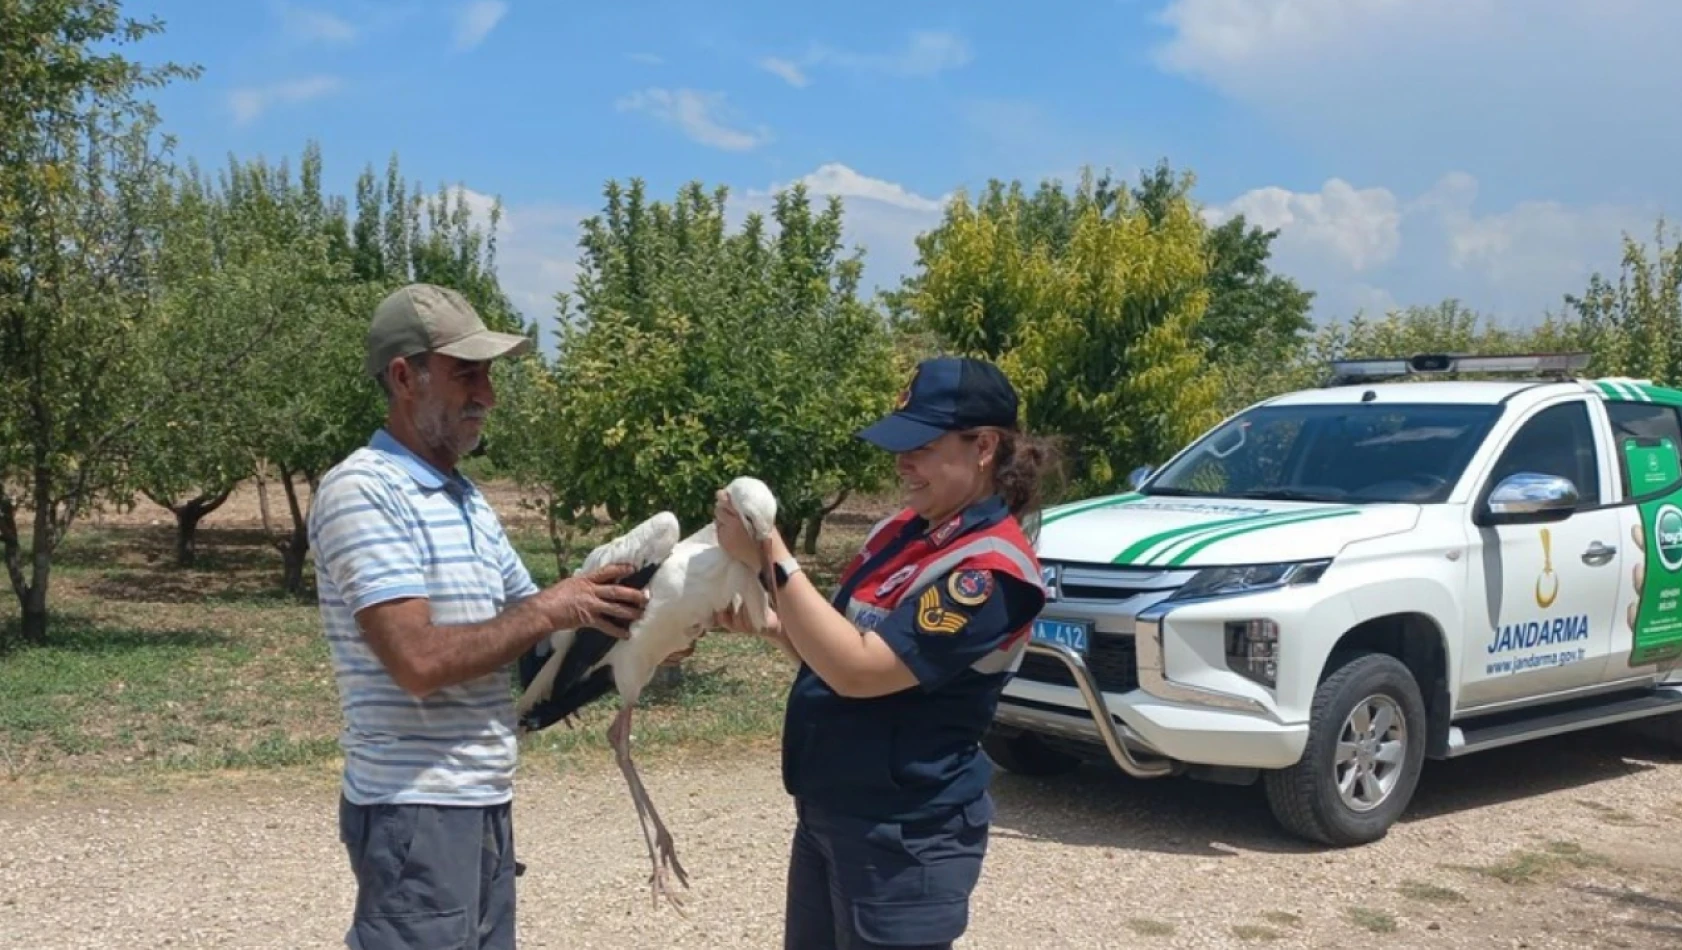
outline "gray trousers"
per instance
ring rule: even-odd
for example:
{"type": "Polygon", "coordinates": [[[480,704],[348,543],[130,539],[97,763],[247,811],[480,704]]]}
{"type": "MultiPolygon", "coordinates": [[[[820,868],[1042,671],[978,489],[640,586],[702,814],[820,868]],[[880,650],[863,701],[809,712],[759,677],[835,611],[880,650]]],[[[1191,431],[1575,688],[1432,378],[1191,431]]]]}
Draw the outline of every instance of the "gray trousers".
{"type": "Polygon", "coordinates": [[[340,832],[357,885],[355,911],[345,944],[354,950],[509,950],[515,948],[515,864],[510,806],[460,807],[421,805],[356,805],[340,796],[340,832]]]}

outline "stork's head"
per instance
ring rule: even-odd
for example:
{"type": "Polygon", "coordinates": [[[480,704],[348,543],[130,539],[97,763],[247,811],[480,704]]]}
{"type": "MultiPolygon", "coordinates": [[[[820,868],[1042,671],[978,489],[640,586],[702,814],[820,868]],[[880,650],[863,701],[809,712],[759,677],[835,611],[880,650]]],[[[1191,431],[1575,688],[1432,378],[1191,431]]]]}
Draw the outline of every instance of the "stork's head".
{"type": "Polygon", "coordinates": [[[775,528],[778,507],[776,498],[767,485],[759,479],[748,476],[735,478],[725,489],[732,506],[741,518],[748,533],[758,542],[768,542],[775,528]]]}

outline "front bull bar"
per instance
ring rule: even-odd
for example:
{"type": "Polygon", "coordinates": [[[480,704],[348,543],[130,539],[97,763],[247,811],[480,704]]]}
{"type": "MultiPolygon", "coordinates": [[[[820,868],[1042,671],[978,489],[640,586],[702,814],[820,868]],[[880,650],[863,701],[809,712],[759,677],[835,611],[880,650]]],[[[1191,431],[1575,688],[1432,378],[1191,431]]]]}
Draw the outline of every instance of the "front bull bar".
{"type": "Polygon", "coordinates": [[[1030,639],[1025,645],[1025,652],[1056,659],[1068,668],[1090,714],[1099,735],[1116,765],[1129,775],[1139,778],[1159,778],[1174,774],[1177,764],[1167,759],[1142,761],[1127,748],[1116,731],[1113,718],[1093,675],[1081,656],[1069,648],[1060,644],[1030,639]]]}

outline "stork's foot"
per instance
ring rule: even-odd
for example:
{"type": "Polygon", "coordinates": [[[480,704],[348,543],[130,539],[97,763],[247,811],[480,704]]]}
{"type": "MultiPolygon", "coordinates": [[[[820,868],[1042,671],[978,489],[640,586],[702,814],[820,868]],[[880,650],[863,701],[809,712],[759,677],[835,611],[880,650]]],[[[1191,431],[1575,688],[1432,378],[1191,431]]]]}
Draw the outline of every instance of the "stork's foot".
{"type": "MultiPolygon", "coordinates": [[[[665,863],[663,860],[654,870],[650,878],[652,903],[657,909],[662,898],[680,916],[687,918],[687,912],[683,898],[672,886],[665,863]]],[[[683,883],[684,888],[688,887],[687,883],[683,883]]]]}

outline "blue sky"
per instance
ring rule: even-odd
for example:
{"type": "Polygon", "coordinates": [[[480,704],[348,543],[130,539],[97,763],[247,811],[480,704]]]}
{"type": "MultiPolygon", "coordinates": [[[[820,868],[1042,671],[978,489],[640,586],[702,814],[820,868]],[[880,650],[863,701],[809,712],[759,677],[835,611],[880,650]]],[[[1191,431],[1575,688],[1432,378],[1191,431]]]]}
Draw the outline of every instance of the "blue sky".
{"type": "Polygon", "coordinates": [[[498,249],[504,286],[530,317],[546,321],[575,273],[577,221],[597,210],[605,181],[641,176],[662,199],[691,179],[730,187],[735,217],[766,207],[771,192],[796,180],[847,200],[850,240],[867,248],[867,280],[890,284],[914,264],[913,236],[932,225],[952,192],[997,179],[1073,178],[1085,164],[1131,176],[1161,158],[1198,175],[1197,197],[1213,221],[1236,212],[1281,231],[1274,264],[1317,293],[1316,316],[1326,319],[1453,297],[1509,323],[1532,323],[1597,270],[1615,270],[1624,232],[1649,240],[1660,213],[1682,219],[1682,126],[1673,113],[1682,96],[1682,4],[1667,0],[1131,0],[837,4],[455,0],[128,0],[127,14],[161,16],[168,31],[132,50],[140,59],[199,63],[205,75],[156,97],[181,154],[217,166],[229,155],[296,156],[310,138],[322,144],[330,186],[348,194],[360,169],[398,154],[408,179],[501,198],[507,217],[498,249]]]}

